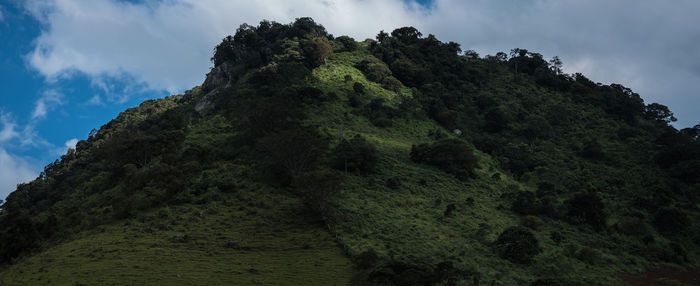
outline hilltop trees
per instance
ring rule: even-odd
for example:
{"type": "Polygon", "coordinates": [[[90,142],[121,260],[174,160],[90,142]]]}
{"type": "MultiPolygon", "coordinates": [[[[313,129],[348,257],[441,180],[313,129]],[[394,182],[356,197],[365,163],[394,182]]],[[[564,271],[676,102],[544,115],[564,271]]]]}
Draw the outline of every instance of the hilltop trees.
{"type": "Polygon", "coordinates": [[[677,120],[667,106],[657,103],[653,103],[648,105],[644,109],[644,116],[646,119],[659,121],[667,123],[673,122],[677,121],[677,120]]]}

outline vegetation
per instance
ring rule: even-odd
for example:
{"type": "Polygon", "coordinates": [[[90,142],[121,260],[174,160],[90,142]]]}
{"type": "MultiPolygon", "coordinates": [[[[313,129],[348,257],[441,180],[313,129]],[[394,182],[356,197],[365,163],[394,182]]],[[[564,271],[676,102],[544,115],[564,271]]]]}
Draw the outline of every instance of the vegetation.
{"type": "Polygon", "coordinates": [[[619,274],[660,266],[689,268],[700,266],[700,228],[691,222],[700,220],[700,125],[679,131],[669,124],[675,120],[673,113],[660,103],[645,104],[639,95],[619,84],[596,84],[580,74],[562,74],[562,61],[522,49],[480,57],[475,51],[462,52],[458,43],[444,43],[411,27],[378,33],[376,40],[357,42],[348,36],[334,37],[309,17],[287,24],[264,21],[257,26],[243,25],[214,49],[213,68],[203,84],[183,94],[145,102],[121,113],[118,117],[90,134],[31,182],[19,185],[0,208],[0,285],[53,284],[185,284],[348,285],[621,285],[619,274]]]}

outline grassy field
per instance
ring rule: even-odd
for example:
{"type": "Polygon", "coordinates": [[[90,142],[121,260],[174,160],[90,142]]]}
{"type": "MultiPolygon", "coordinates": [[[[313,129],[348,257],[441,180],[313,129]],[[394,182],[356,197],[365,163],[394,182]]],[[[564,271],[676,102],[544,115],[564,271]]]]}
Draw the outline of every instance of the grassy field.
{"type": "Polygon", "coordinates": [[[0,273],[0,285],[347,285],[354,273],[351,262],[320,222],[307,214],[297,198],[262,188],[254,191],[239,190],[234,194],[218,194],[218,199],[205,204],[170,206],[142,214],[138,218],[100,227],[92,231],[80,234],[73,240],[52,246],[45,251],[21,260],[0,273]]]}

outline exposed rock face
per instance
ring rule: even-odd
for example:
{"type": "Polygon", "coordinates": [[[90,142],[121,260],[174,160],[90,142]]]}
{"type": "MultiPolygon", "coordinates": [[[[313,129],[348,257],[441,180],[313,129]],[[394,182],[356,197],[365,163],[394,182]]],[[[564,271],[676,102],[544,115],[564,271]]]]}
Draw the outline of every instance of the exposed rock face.
{"type": "Polygon", "coordinates": [[[204,82],[202,85],[202,90],[204,93],[208,93],[213,90],[220,87],[226,87],[230,86],[231,80],[231,73],[229,64],[224,63],[214,68],[208,73],[204,82]]]}

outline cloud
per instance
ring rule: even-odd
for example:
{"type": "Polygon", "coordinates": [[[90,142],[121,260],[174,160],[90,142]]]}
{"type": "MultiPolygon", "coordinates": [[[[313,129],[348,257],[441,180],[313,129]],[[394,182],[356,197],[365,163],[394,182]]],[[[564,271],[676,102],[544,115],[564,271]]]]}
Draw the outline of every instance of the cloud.
{"type": "Polygon", "coordinates": [[[0,126],[2,127],[0,130],[0,143],[14,139],[18,137],[19,133],[15,130],[17,125],[12,118],[11,114],[0,111],[0,126]]]}
{"type": "Polygon", "coordinates": [[[62,152],[61,151],[61,155],[66,153],[69,149],[75,149],[77,144],[79,141],[79,139],[75,138],[74,138],[67,140],[64,144],[64,148],[62,152]]]}
{"type": "Polygon", "coordinates": [[[1,5],[0,7],[0,22],[3,22],[4,20],[3,12],[2,11],[3,7],[1,5]]]}
{"type": "Polygon", "coordinates": [[[8,153],[4,148],[0,147],[0,199],[4,200],[8,194],[16,189],[16,185],[20,183],[27,182],[33,179],[37,176],[39,168],[25,159],[8,153]]]}
{"type": "Polygon", "coordinates": [[[49,111],[57,106],[62,104],[62,100],[63,96],[62,94],[55,90],[48,90],[43,92],[42,96],[36,101],[34,109],[32,113],[32,119],[36,120],[39,119],[44,119],[49,111]]]}
{"type": "Polygon", "coordinates": [[[90,98],[87,102],[87,104],[92,105],[102,105],[103,103],[101,98],[100,95],[96,94],[94,96],[90,98]]]}
{"type": "Polygon", "coordinates": [[[458,42],[466,49],[473,49],[482,54],[492,54],[518,47],[541,53],[548,58],[557,55],[563,60],[565,71],[569,73],[583,71],[591,79],[605,83],[616,82],[632,88],[649,102],[657,101],[670,106],[680,120],[679,125],[686,126],[700,122],[700,116],[692,106],[700,106],[700,57],[693,56],[700,47],[700,25],[695,25],[696,11],[700,11],[700,0],[679,0],[670,5],[661,1],[635,0],[606,1],[544,0],[504,1],[480,0],[436,0],[429,6],[398,0],[330,0],[320,1],[286,0],[253,1],[233,0],[191,0],[122,2],[115,0],[29,0],[25,7],[44,25],[41,34],[35,41],[35,49],[26,56],[29,65],[51,81],[77,72],[87,74],[96,83],[126,76],[132,84],[142,84],[145,88],[154,90],[181,91],[201,83],[209,67],[213,47],[225,36],[234,32],[241,23],[255,24],[264,19],[287,23],[297,17],[311,16],[335,35],[347,34],[359,40],[374,37],[379,30],[389,31],[402,26],[415,26],[425,34],[435,34],[441,40],[458,42]]]}

